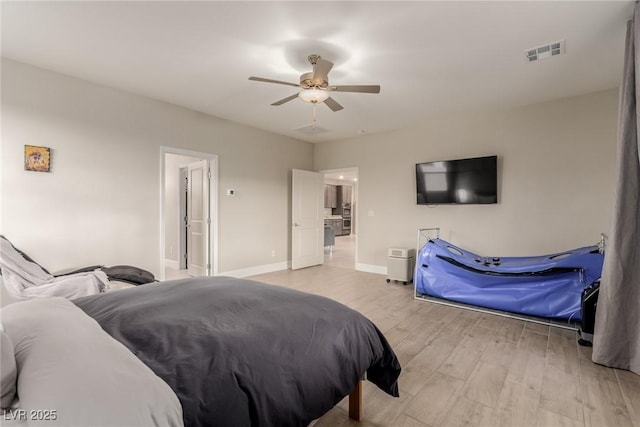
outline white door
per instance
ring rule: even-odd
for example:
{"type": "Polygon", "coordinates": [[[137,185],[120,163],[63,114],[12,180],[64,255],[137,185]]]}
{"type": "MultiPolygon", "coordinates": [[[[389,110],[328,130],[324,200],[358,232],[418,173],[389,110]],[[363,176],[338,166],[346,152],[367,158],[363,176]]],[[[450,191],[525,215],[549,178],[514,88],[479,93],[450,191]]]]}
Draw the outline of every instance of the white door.
{"type": "Polygon", "coordinates": [[[324,259],[324,196],[323,192],[324,186],[324,176],[318,173],[293,169],[292,178],[292,270],[322,264],[324,259]]]}
{"type": "Polygon", "coordinates": [[[209,210],[209,178],[210,174],[207,160],[202,160],[188,165],[187,218],[187,270],[189,275],[194,276],[205,276],[209,274],[210,263],[209,262],[209,225],[210,221],[209,210]]]}

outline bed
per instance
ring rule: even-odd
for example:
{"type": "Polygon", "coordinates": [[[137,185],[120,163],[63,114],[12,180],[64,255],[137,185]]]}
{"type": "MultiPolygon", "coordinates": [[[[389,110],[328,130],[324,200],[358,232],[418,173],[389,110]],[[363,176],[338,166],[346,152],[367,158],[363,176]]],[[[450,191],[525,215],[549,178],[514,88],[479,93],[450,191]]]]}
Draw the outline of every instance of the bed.
{"type": "Polygon", "coordinates": [[[578,323],[581,319],[581,296],[584,289],[600,278],[604,257],[601,246],[587,246],[549,255],[526,257],[482,257],[439,238],[428,239],[419,252],[414,275],[416,296],[434,297],[455,302],[518,314],[549,319],[558,319],[578,323]]]}
{"type": "MultiPolygon", "coordinates": [[[[361,413],[361,380],[365,378],[393,397],[398,395],[399,362],[384,336],[373,323],[355,311],[330,299],[264,283],[227,277],[207,277],[152,283],[121,291],[98,294],[69,301],[56,298],[51,299],[72,306],[65,308],[87,322],[96,325],[111,341],[124,349],[149,370],[175,393],[185,426],[305,426],[325,413],[346,396],[350,395],[350,413],[356,419],[361,413]]],[[[23,317],[39,317],[32,309],[20,309],[21,304],[43,303],[37,300],[13,304],[2,309],[2,319],[8,335],[14,343],[35,338],[17,336],[12,330],[18,329],[28,335],[33,333],[17,326],[24,323],[23,317]]],[[[175,409],[156,411],[152,401],[134,405],[148,409],[149,418],[139,425],[175,425],[175,409]]],[[[72,417],[59,425],[83,425],[72,418],[77,406],[65,400],[64,404],[52,400],[47,408],[59,407],[58,417],[72,417]]],[[[117,417],[124,408],[113,411],[112,425],[118,425],[117,417]]],[[[18,395],[20,395],[20,363],[18,363],[18,395]]],[[[156,393],[169,402],[161,387],[156,393]]],[[[110,425],[93,420],[90,425],[110,425]]]]}

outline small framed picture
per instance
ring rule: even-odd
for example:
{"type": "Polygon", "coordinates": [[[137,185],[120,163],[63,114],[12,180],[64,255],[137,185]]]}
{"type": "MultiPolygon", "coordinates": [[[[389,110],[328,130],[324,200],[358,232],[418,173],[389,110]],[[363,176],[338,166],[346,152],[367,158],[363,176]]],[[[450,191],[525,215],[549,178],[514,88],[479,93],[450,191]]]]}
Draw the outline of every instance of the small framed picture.
{"type": "Polygon", "coordinates": [[[26,171],[50,172],[50,148],[48,147],[25,145],[24,152],[24,165],[26,171]]]}

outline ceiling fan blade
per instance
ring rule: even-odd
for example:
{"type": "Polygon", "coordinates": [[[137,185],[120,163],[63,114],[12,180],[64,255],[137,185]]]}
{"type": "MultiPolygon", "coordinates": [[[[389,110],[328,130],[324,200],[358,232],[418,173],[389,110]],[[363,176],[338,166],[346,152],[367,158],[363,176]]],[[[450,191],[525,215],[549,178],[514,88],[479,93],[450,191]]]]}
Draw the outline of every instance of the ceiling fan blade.
{"type": "Polygon", "coordinates": [[[328,82],[328,73],[332,68],[334,64],[326,59],[319,58],[313,68],[313,78],[312,76],[313,81],[319,83],[317,84],[321,84],[324,82],[328,82]]]}
{"type": "Polygon", "coordinates": [[[332,98],[330,97],[329,97],[323,102],[334,112],[344,109],[342,108],[345,108],[332,98]]]}
{"type": "Polygon", "coordinates": [[[297,93],[290,96],[275,102],[270,105],[274,106],[278,106],[290,101],[298,97],[298,95],[297,93]]]}
{"type": "Polygon", "coordinates": [[[249,77],[249,80],[263,82],[273,83],[287,85],[297,87],[301,86],[298,84],[291,83],[277,80],[255,77],[251,76],[253,77],[249,77]]]}
{"type": "Polygon", "coordinates": [[[339,86],[331,86],[327,88],[330,90],[342,92],[347,92],[370,93],[380,93],[380,85],[341,85],[339,86]]]}

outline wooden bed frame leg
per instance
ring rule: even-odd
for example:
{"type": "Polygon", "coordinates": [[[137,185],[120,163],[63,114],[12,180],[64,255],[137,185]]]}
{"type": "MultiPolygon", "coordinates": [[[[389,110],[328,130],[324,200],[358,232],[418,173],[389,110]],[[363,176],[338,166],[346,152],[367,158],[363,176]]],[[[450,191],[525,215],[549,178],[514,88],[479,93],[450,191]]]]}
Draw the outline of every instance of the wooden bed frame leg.
{"type": "Polygon", "coordinates": [[[363,381],[359,380],[355,388],[349,396],[349,416],[352,420],[361,421],[363,417],[363,381]]]}

